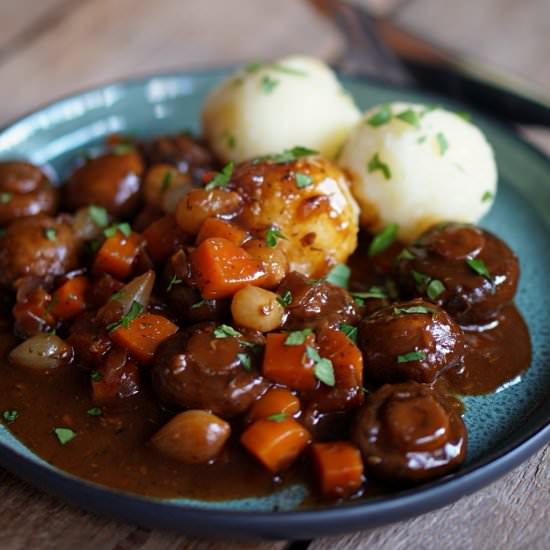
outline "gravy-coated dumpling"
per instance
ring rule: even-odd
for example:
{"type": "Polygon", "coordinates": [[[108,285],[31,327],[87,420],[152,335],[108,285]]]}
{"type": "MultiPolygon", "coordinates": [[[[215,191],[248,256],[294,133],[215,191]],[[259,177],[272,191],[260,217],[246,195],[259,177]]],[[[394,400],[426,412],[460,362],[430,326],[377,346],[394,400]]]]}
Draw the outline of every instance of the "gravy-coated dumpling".
{"type": "Polygon", "coordinates": [[[444,310],[430,303],[418,299],[407,302],[401,302],[382,308],[362,321],[359,327],[359,344],[364,356],[366,378],[378,382],[392,382],[413,381],[430,383],[444,370],[457,364],[462,358],[464,347],[464,337],[461,329],[444,310]]]}
{"type": "Polygon", "coordinates": [[[400,286],[408,295],[421,295],[443,307],[461,324],[472,324],[489,321],[495,317],[503,307],[512,301],[516,291],[519,277],[519,264],[517,258],[509,247],[501,240],[487,231],[473,225],[453,223],[439,224],[425,232],[405,253],[400,255],[398,266],[400,286]]]}
{"type": "Polygon", "coordinates": [[[351,128],[361,117],[351,97],[344,91],[332,70],[322,61],[309,57],[296,55],[269,63],[254,63],[227,79],[212,91],[205,102],[202,117],[204,134],[217,156],[225,161],[231,160],[238,162],[300,145],[316,149],[329,158],[333,158],[346,138],[351,128]]]}
{"type": "Polygon", "coordinates": [[[353,438],[361,451],[367,474],[398,484],[404,482],[413,483],[425,481],[442,475],[458,467],[465,458],[467,443],[467,435],[466,428],[457,410],[448,399],[427,385],[411,382],[384,386],[369,396],[357,417],[353,438]]]}
{"type": "Polygon", "coordinates": [[[358,208],[348,189],[348,182],[343,172],[328,160],[315,156],[305,156],[289,162],[279,162],[275,156],[272,160],[255,161],[242,164],[236,168],[229,187],[244,198],[244,206],[237,221],[249,230],[257,232],[264,232],[271,228],[279,230],[284,236],[277,243],[287,253],[291,270],[315,277],[322,276],[334,263],[344,263],[355,249],[357,243],[358,223],[358,208]]]}

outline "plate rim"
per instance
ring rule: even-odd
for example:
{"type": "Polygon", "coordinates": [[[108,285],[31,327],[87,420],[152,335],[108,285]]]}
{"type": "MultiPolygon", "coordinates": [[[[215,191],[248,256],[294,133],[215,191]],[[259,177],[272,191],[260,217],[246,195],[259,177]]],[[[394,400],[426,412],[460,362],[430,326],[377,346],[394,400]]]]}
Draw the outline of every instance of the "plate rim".
{"type": "MultiPolygon", "coordinates": [[[[497,451],[490,452],[478,462],[430,483],[386,496],[348,502],[344,504],[285,511],[263,511],[208,508],[116,490],[75,476],[54,466],[50,467],[18,451],[5,442],[0,440],[0,465],[36,487],[97,514],[149,527],[176,530],[187,534],[249,536],[292,539],[312,538],[324,535],[332,535],[367,527],[373,527],[412,517],[447,505],[491,483],[520,464],[550,441],[550,403],[542,401],[528,416],[534,424],[525,432],[513,438],[497,451]],[[109,502],[106,508],[103,501],[107,498],[109,502]],[[222,529],[221,533],[216,533],[215,528],[222,529]]],[[[157,78],[190,78],[223,76],[235,66],[218,67],[156,72],[113,80],[72,92],[34,108],[3,125],[0,129],[0,135],[34,115],[57,107],[64,102],[114,86],[144,86],[147,82],[157,78]]],[[[502,121],[483,113],[484,117],[500,130],[510,136],[517,145],[537,156],[550,169],[550,158],[539,148],[528,142],[502,121]]],[[[369,78],[337,74],[341,81],[365,83],[393,90],[402,89],[369,78]]],[[[460,103],[459,101],[409,86],[409,90],[460,103]]]]}

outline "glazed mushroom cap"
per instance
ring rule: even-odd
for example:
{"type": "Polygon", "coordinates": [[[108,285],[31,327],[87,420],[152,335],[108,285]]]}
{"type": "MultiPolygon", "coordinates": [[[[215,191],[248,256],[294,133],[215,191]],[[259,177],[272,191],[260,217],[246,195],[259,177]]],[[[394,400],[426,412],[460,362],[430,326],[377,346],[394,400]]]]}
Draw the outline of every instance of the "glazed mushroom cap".
{"type": "Polygon", "coordinates": [[[451,401],[429,386],[411,382],[394,385],[386,385],[370,395],[359,412],[353,432],[353,439],[360,448],[367,473],[384,480],[397,483],[416,483],[439,477],[457,468],[465,458],[467,443],[467,432],[463,421],[451,401]]]}
{"type": "Polygon", "coordinates": [[[431,303],[419,299],[406,302],[400,302],[380,309],[360,323],[358,344],[364,355],[366,379],[377,383],[412,381],[429,383],[436,379],[440,373],[460,362],[464,351],[464,336],[460,327],[445,311],[431,303]]]}
{"type": "Polygon", "coordinates": [[[489,232],[473,225],[453,223],[437,224],[427,231],[400,256],[397,266],[399,284],[404,293],[410,296],[420,295],[442,307],[447,311],[460,323],[464,325],[483,323],[495,318],[504,306],[513,300],[517,287],[519,276],[519,262],[512,250],[501,240],[489,232]]]}

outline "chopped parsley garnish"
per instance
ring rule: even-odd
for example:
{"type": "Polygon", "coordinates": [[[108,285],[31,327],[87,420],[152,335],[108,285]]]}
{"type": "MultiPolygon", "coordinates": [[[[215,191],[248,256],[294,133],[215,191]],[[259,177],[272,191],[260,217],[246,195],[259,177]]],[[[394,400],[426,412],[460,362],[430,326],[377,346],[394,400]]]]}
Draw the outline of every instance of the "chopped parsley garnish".
{"type": "Polygon", "coordinates": [[[434,310],[428,307],[419,305],[420,306],[397,307],[393,307],[393,315],[410,314],[423,314],[434,313],[434,310]]]}
{"type": "Polygon", "coordinates": [[[396,259],[397,261],[404,260],[412,260],[416,257],[415,256],[409,249],[405,248],[397,255],[396,259]]]}
{"type": "Polygon", "coordinates": [[[161,194],[163,194],[171,187],[173,179],[173,172],[170,170],[166,170],[161,184],[161,188],[160,190],[161,194]]]}
{"type": "Polygon", "coordinates": [[[103,377],[102,373],[96,370],[92,370],[90,374],[90,379],[94,382],[100,382],[103,378],[103,377]]]}
{"type": "Polygon", "coordinates": [[[366,291],[351,292],[351,294],[354,298],[369,299],[387,299],[388,297],[387,293],[384,287],[378,286],[374,285],[376,286],[372,286],[366,291]]]}
{"type": "Polygon", "coordinates": [[[17,410],[13,409],[8,409],[10,410],[4,410],[2,413],[2,418],[4,422],[8,423],[12,423],[19,417],[19,413],[17,410]]]}
{"type": "Polygon", "coordinates": [[[419,144],[423,144],[427,140],[427,136],[425,135],[421,136],[415,141],[419,144]]]}
{"type": "Polygon", "coordinates": [[[375,113],[367,120],[367,124],[373,127],[378,127],[387,123],[391,120],[392,116],[391,108],[389,104],[385,104],[375,113]]]}
{"type": "Polygon", "coordinates": [[[391,171],[388,165],[381,160],[378,153],[375,153],[368,163],[367,166],[368,173],[372,173],[377,171],[381,171],[385,179],[391,179],[391,171]]]}
{"type": "Polygon", "coordinates": [[[426,353],[421,351],[414,351],[402,355],[398,355],[397,358],[397,362],[400,363],[413,362],[411,361],[424,360],[426,357],[426,353]]]}
{"type": "Polygon", "coordinates": [[[113,224],[104,230],[105,237],[110,238],[116,235],[117,230],[125,236],[125,237],[129,237],[132,232],[131,226],[126,222],[122,222],[124,223],[119,223],[113,224]]]}
{"type": "Polygon", "coordinates": [[[93,407],[89,409],[88,408],[87,413],[88,415],[94,417],[98,417],[103,415],[103,411],[102,408],[98,407],[93,407]]]}
{"type": "Polygon", "coordinates": [[[55,229],[53,228],[45,228],[43,232],[45,238],[50,241],[54,241],[56,237],[57,233],[55,229]]]}
{"type": "Polygon", "coordinates": [[[166,291],[167,293],[171,291],[174,286],[180,284],[182,281],[182,279],[178,278],[177,275],[174,274],[170,280],[168,285],[167,286],[166,291]]]}
{"type": "Polygon", "coordinates": [[[446,137],[445,136],[441,131],[436,134],[436,138],[439,149],[440,156],[444,156],[449,147],[449,144],[446,137]]]}
{"type": "Polygon", "coordinates": [[[231,178],[233,172],[234,164],[232,160],[229,163],[225,165],[223,169],[215,175],[209,183],[204,188],[208,191],[219,187],[223,189],[229,182],[231,178]]]}
{"type": "Polygon", "coordinates": [[[291,149],[286,149],[281,153],[267,155],[255,158],[252,162],[254,164],[265,161],[270,161],[279,164],[287,163],[292,162],[298,159],[306,156],[318,154],[318,151],[310,149],[306,147],[302,146],[296,146],[291,149]]]}
{"type": "Polygon", "coordinates": [[[402,121],[417,128],[419,127],[420,123],[420,118],[418,114],[412,109],[408,109],[395,116],[402,121]]]}
{"type": "Polygon", "coordinates": [[[374,237],[369,246],[368,251],[368,256],[374,256],[382,252],[388,248],[396,239],[397,233],[399,227],[397,223],[392,223],[387,226],[379,233],[374,237]]]}
{"type": "Polygon", "coordinates": [[[266,230],[266,234],[265,241],[267,246],[271,248],[276,247],[278,239],[282,239],[287,240],[287,237],[278,229],[274,227],[271,227],[266,230]]]}
{"type": "Polygon", "coordinates": [[[237,356],[242,365],[244,369],[248,371],[252,370],[251,360],[249,355],[246,353],[238,353],[237,356]]]}
{"type": "Polygon", "coordinates": [[[13,197],[13,193],[9,192],[3,192],[1,193],[0,194],[0,204],[5,204],[9,203],[12,199],[13,197]]]}
{"type": "Polygon", "coordinates": [[[202,307],[206,302],[207,301],[203,299],[195,303],[190,306],[190,309],[196,309],[202,307]]]}
{"type": "Polygon", "coordinates": [[[117,321],[108,325],[107,325],[106,329],[111,332],[121,327],[125,328],[129,328],[130,323],[134,321],[144,310],[144,306],[140,303],[134,300],[131,305],[129,311],[124,315],[117,321]]]}
{"type": "Polygon", "coordinates": [[[455,114],[459,117],[468,122],[471,121],[471,114],[467,112],[463,112],[463,111],[461,112],[456,112],[455,114]]]}
{"type": "Polygon", "coordinates": [[[287,419],[289,415],[288,414],[287,412],[281,411],[283,412],[275,413],[265,418],[267,420],[275,422],[281,422],[287,419]]]}
{"type": "Polygon", "coordinates": [[[307,73],[305,71],[298,69],[279,64],[272,64],[271,67],[274,70],[279,72],[296,76],[307,76],[307,73]]]}
{"type": "Polygon", "coordinates": [[[303,345],[307,337],[313,333],[312,329],[308,328],[298,331],[293,331],[289,333],[284,343],[286,345],[303,345]]]}
{"type": "Polygon", "coordinates": [[[417,288],[421,293],[426,288],[430,281],[430,277],[424,274],[414,270],[411,270],[411,274],[415,282],[417,288]]]}
{"type": "Polygon", "coordinates": [[[300,189],[310,186],[313,182],[312,177],[306,174],[300,173],[295,173],[295,178],[296,186],[300,189]]]}
{"type": "Polygon", "coordinates": [[[345,334],[352,342],[357,343],[357,340],[358,328],[355,326],[344,323],[343,323],[339,325],[339,330],[345,334]]]}
{"type": "Polygon", "coordinates": [[[346,289],[348,288],[348,284],[351,272],[350,268],[344,264],[336,264],[325,277],[326,282],[330,283],[336,286],[346,289]]]}
{"type": "Polygon", "coordinates": [[[214,329],[213,334],[215,338],[239,337],[243,335],[231,326],[224,324],[222,324],[214,329]]]}
{"type": "Polygon", "coordinates": [[[129,143],[122,143],[115,145],[113,148],[113,153],[116,155],[125,155],[133,152],[135,149],[134,145],[129,143]]]}
{"type": "Polygon", "coordinates": [[[434,300],[438,298],[446,289],[446,288],[442,281],[436,279],[432,279],[429,283],[426,289],[426,294],[430,300],[434,300]]]}
{"type": "Polygon", "coordinates": [[[61,427],[57,427],[52,430],[54,434],[61,445],[65,445],[66,444],[76,437],[76,432],[69,428],[61,427]]]}
{"type": "Polygon", "coordinates": [[[476,258],[467,258],[465,261],[468,266],[477,274],[481,276],[487,280],[492,282],[492,278],[487,267],[485,263],[482,259],[476,258]]]}
{"type": "Polygon", "coordinates": [[[494,195],[491,191],[487,191],[483,193],[481,200],[483,202],[487,202],[491,200],[494,196],[494,195]]]}
{"type": "Polygon", "coordinates": [[[272,92],[279,83],[279,80],[272,78],[268,75],[264,75],[260,81],[260,85],[263,92],[268,94],[272,92]]]}
{"type": "Polygon", "coordinates": [[[108,223],[108,217],[106,209],[102,207],[91,205],[88,209],[90,218],[96,226],[101,227],[106,227],[108,223]]]}
{"type": "Polygon", "coordinates": [[[114,293],[113,293],[109,300],[110,301],[120,301],[124,296],[124,291],[120,290],[114,293]]]}
{"type": "Polygon", "coordinates": [[[292,302],[293,299],[292,294],[290,290],[286,290],[282,295],[277,298],[278,303],[282,306],[285,307],[289,306],[292,302]]]}
{"type": "Polygon", "coordinates": [[[438,105],[427,105],[429,106],[425,106],[424,108],[420,113],[420,117],[423,117],[431,112],[440,108],[438,105]]]}
{"type": "Polygon", "coordinates": [[[254,62],[246,65],[244,69],[246,73],[252,73],[256,72],[262,68],[263,64],[259,62],[254,62]]]}
{"type": "Polygon", "coordinates": [[[232,150],[235,149],[236,145],[236,139],[234,135],[232,134],[228,134],[227,137],[227,144],[228,148],[232,150]]]}
{"type": "Polygon", "coordinates": [[[325,358],[321,358],[320,361],[315,364],[314,369],[314,374],[316,378],[326,385],[333,387],[335,384],[335,378],[334,369],[331,361],[325,358]]]}

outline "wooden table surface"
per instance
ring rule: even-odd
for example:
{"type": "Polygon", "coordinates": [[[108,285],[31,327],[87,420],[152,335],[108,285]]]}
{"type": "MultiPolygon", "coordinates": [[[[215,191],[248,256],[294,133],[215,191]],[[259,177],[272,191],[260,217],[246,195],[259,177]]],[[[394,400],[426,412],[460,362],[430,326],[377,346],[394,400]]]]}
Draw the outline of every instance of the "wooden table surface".
{"type": "MultiPolygon", "coordinates": [[[[110,80],[154,71],[210,66],[267,58],[291,52],[306,52],[330,59],[337,54],[343,42],[329,24],[313,13],[302,0],[155,0],[0,0],[0,125],[58,96],[110,80]]],[[[546,447],[517,469],[490,486],[447,507],[409,521],[335,538],[320,538],[309,543],[312,550],[340,550],[356,548],[381,549],[550,549],[550,447],[546,447]]],[[[445,0],[364,0],[383,12],[392,9],[394,18],[432,39],[495,64],[550,89],[550,2],[546,0],[478,0],[468,3],[445,0]]],[[[111,549],[121,550],[185,548],[196,549],[245,548],[284,549],[289,542],[239,544],[193,540],[170,533],[152,531],[99,518],[38,492],[0,469],[0,549],[111,549]]],[[[550,151],[549,136],[533,131],[532,137],[550,151]]]]}

